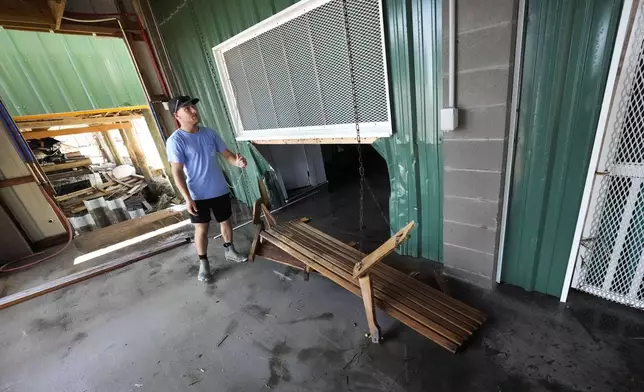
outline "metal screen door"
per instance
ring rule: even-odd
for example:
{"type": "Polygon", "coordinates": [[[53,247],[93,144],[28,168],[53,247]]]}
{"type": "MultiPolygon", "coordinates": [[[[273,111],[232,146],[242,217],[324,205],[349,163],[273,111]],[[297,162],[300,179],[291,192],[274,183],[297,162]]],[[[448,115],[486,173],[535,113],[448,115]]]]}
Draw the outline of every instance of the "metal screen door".
{"type": "Polygon", "coordinates": [[[578,289],[623,304],[644,309],[644,90],[644,58],[643,54],[644,32],[644,15],[641,3],[636,13],[613,100],[589,208],[589,214],[582,238],[573,285],[578,289]]]}

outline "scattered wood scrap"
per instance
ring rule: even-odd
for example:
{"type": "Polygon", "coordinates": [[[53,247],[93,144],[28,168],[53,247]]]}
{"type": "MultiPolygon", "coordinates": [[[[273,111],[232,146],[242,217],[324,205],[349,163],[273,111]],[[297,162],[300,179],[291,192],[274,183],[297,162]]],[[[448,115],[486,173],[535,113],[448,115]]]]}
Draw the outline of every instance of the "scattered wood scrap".
{"type": "Polygon", "coordinates": [[[66,215],[70,215],[77,214],[87,209],[82,201],[91,200],[100,197],[104,197],[109,200],[121,198],[128,204],[142,203],[144,200],[141,191],[149,185],[137,175],[129,176],[121,179],[117,179],[107,174],[109,181],[105,183],[87,188],[61,196],[56,197],[56,200],[66,215]]]}

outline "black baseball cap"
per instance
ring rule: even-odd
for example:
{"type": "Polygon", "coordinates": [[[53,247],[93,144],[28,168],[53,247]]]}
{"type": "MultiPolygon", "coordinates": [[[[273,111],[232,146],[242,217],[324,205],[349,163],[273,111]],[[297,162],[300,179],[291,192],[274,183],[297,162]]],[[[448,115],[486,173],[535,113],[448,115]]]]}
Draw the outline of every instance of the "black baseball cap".
{"type": "Polygon", "coordinates": [[[193,105],[198,103],[200,99],[196,98],[192,98],[189,96],[178,96],[171,98],[169,102],[169,107],[172,113],[176,113],[181,107],[191,104],[193,105]]]}

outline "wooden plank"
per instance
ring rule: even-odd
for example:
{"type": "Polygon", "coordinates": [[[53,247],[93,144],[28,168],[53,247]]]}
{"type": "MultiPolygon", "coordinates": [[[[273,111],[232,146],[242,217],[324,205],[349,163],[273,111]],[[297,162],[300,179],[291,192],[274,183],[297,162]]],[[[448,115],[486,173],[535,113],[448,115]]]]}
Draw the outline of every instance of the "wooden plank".
{"type": "MultiPolygon", "coordinates": [[[[55,126],[76,125],[94,125],[101,124],[128,123],[132,120],[144,118],[143,116],[138,114],[131,115],[114,116],[104,117],[67,117],[51,120],[31,121],[33,120],[23,121],[16,121],[16,123],[20,129],[30,128],[47,128],[55,126]]],[[[117,129],[120,127],[116,127],[113,129],[117,129]]]]}
{"type": "Polygon", "coordinates": [[[109,131],[110,130],[122,128],[127,129],[131,129],[132,125],[129,123],[122,123],[120,124],[110,124],[96,125],[78,128],[68,128],[56,130],[27,131],[22,131],[23,137],[27,140],[39,139],[48,137],[52,137],[78,134],[109,131]]]}
{"type": "Polygon", "coordinates": [[[47,5],[44,1],[24,1],[12,1],[4,2],[0,10],[0,25],[23,24],[39,26],[50,28],[55,27],[55,22],[47,5]]]}
{"type": "MultiPolygon", "coordinates": [[[[484,321],[487,316],[482,312],[456,299],[418,281],[414,279],[409,282],[410,287],[422,293],[427,293],[440,299],[456,307],[461,309],[468,314],[472,315],[476,315],[480,322],[484,321]]],[[[297,222],[289,222],[288,224],[294,225],[312,233],[316,236],[324,239],[334,244],[339,249],[347,254],[359,256],[361,259],[366,255],[354,248],[352,248],[331,236],[321,231],[316,229],[309,225],[301,224],[297,222]]],[[[385,263],[379,263],[379,270],[395,279],[404,279],[407,275],[385,263]]]]}
{"type": "MultiPolygon", "coordinates": [[[[310,258],[310,253],[298,246],[294,247],[282,242],[266,232],[262,232],[262,236],[286,252],[304,263],[309,265],[323,276],[333,281],[354,294],[361,297],[361,291],[352,278],[350,274],[338,275],[324,265],[318,264],[314,259],[310,258]]],[[[458,345],[427,327],[417,320],[378,298],[375,298],[376,305],[403,323],[451,352],[456,352],[458,345]]]]}
{"type": "Polygon", "coordinates": [[[0,180],[0,188],[12,187],[18,185],[34,182],[36,182],[36,180],[32,175],[28,175],[28,176],[17,177],[9,179],[0,180]]]}
{"type": "Polygon", "coordinates": [[[141,217],[121,222],[90,232],[81,234],[74,239],[74,243],[77,249],[82,252],[89,252],[106,247],[149,232],[155,230],[183,221],[181,212],[169,210],[161,210],[141,217]]]}
{"type": "Polygon", "coordinates": [[[262,213],[261,204],[261,199],[257,199],[259,200],[256,200],[253,206],[252,219],[252,223],[257,225],[262,223],[261,220],[261,211],[262,213]]]}
{"type": "Polygon", "coordinates": [[[410,232],[415,227],[415,223],[413,220],[400,230],[374,251],[366,256],[363,260],[355,265],[353,273],[354,278],[359,278],[365,274],[378,262],[395,250],[397,246],[398,246],[408,238],[410,232]]]}
{"type": "Polygon", "coordinates": [[[47,3],[50,9],[54,22],[54,30],[58,30],[60,27],[63,15],[66,4],[66,0],[47,0],[47,3]]]}
{"type": "Polygon", "coordinates": [[[80,167],[90,166],[92,163],[91,159],[86,158],[79,160],[60,164],[46,165],[41,166],[43,171],[46,173],[75,168],[80,167]]]}
{"type": "Polygon", "coordinates": [[[255,256],[256,252],[259,242],[260,234],[262,230],[262,226],[258,225],[257,229],[254,235],[251,245],[248,256],[248,260],[253,263],[255,256]]]}
{"type": "Polygon", "coordinates": [[[271,243],[267,241],[263,241],[265,242],[257,248],[256,255],[271,261],[290,266],[299,270],[305,271],[308,266],[297,259],[271,243]]]}
{"type": "MultiPolygon", "coordinates": [[[[404,282],[389,282],[383,279],[379,276],[371,276],[372,284],[377,290],[382,292],[412,308],[416,309],[427,318],[432,320],[443,327],[457,334],[464,336],[463,334],[469,335],[478,328],[479,324],[472,321],[453,311],[453,310],[434,301],[412,296],[407,292],[404,282]]],[[[295,236],[295,241],[337,265],[348,273],[352,273],[352,268],[354,263],[346,259],[343,261],[341,256],[333,253],[333,249],[329,248],[321,248],[321,245],[301,236],[297,233],[289,233],[295,236]]],[[[273,229],[281,233],[282,226],[273,229]]],[[[283,234],[288,236],[288,232],[283,234]]]]}
{"type": "MultiPolygon", "coordinates": [[[[396,295],[409,300],[444,319],[461,330],[469,334],[472,330],[477,328],[480,324],[479,322],[444,304],[432,296],[419,294],[408,288],[407,282],[410,278],[392,280],[376,269],[372,269],[372,279],[378,288],[387,289],[393,297],[396,295]]],[[[322,248],[321,252],[332,256],[339,261],[343,261],[345,270],[352,271],[355,260],[336,251],[336,248],[322,248]]],[[[305,233],[291,233],[297,237],[297,241],[320,252],[321,243],[313,237],[307,237],[305,233]]],[[[443,325],[447,328],[452,328],[448,325],[443,325]]]]}
{"type": "MultiPolygon", "coordinates": [[[[460,344],[465,340],[463,334],[446,327],[437,322],[433,319],[424,315],[408,303],[395,299],[384,290],[376,290],[376,296],[392,306],[413,317],[424,324],[429,328],[455,343],[460,344]]],[[[318,264],[323,266],[338,275],[350,281],[357,286],[358,281],[352,278],[350,267],[347,271],[332,258],[326,255],[318,255],[312,250],[291,239],[275,230],[270,230],[265,233],[271,236],[304,254],[318,264]]],[[[303,260],[307,265],[312,265],[303,260]]]]}
{"type": "Polygon", "coordinates": [[[133,256],[129,255],[98,265],[76,273],[71,274],[37,286],[11,295],[0,298],[0,309],[4,309],[14,305],[28,300],[54,291],[91,278],[126,266],[149,257],[159,254],[183,245],[190,243],[190,239],[186,238],[155,248],[155,250],[133,256]]]}
{"type": "Polygon", "coordinates": [[[260,198],[262,202],[265,207],[270,210],[271,207],[270,200],[267,189],[266,188],[262,179],[258,179],[258,187],[260,191],[260,198]]]}
{"type": "Polygon", "coordinates": [[[262,203],[261,204],[261,208],[264,214],[268,228],[274,227],[277,224],[275,219],[270,212],[267,206],[262,203]]]}
{"type": "Polygon", "coordinates": [[[379,343],[381,338],[380,333],[380,328],[377,323],[376,319],[375,308],[373,304],[373,291],[371,281],[369,274],[359,277],[359,284],[363,301],[366,316],[371,336],[372,343],[379,343]]]}
{"type": "Polygon", "coordinates": [[[56,197],[56,201],[61,202],[63,202],[76,197],[79,196],[96,191],[97,189],[93,187],[89,187],[89,188],[82,189],[71,193],[56,197]]]}
{"type": "MultiPolygon", "coordinates": [[[[434,298],[447,306],[459,311],[462,314],[476,321],[480,324],[486,319],[486,315],[482,312],[464,303],[414,279],[407,281],[408,276],[394,268],[384,263],[380,263],[376,269],[376,273],[388,278],[391,282],[400,281],[405,281],[409,289],[422,296],[434,298]]],[[[287,224],[291,225],[308,232],[317,237],[329,243],[333,244],[336,250],[340,251],[349,256],[356,257],[358,261],[366,255],[355,249],[350,247],[325,233],[314,228],[309,225],[301,224],[297,222],[288,222],[287,224]]]]}
{"type": "Polygon", "coordinates": [[[142,147],[137,134],[136,135],[135,129],[131,127],[131,128],[125,130],[127,137],[127,142],[129,143],[132,150],[136,156],[138,164],[138,168],[147,182],[152,183],[153,178],[152,173],[150,167],[148,163],[147,157],[142,147]]]}
{"type": "Polygon", "coordinates": [[[114,113],[133,111],[149,109],[148,105],[136,105],[134,106],[129,106],[113,108],[94,109],[79,111],[67,112],[51,113],[32,115],[15,116],[13,118],[16,123],[20,122],[55,119],[62,118],[86,116],[114,113]]]}

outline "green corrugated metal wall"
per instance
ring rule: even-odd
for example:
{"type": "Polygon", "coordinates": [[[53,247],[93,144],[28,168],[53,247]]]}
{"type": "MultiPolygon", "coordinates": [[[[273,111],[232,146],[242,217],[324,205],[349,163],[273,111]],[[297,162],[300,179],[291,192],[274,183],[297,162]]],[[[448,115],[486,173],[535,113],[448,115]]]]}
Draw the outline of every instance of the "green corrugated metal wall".
{"type": "Polygon", "coordinates": [[[6,30],[0,27],[0,88],[10,114],[14,116],[65,112],[146,104],[146,98],[139,82],[133,62],[122,39],[11,30],[6,30]]]}
{"type": "Polygon", "coordinates": [[[526,289],[559,296],[562,288],[601,105],[622,4],[619,0],[559,1],[532,1],[528,2],[518,133],[503,265],[502,280],[526,289]]]}
{"type": "MultiPolygon", "coordinates": [[[[390,211],[392,230],[397,230],[413,219],[421,224],[401,249],[402,253],[437,260],[442,259],[442,175],[441,136],[438,125],[438,113],[441,103],[441,50],[440,1],[406,0],[384,1],[392,110],[394,117],[395,136],[375,143],[375,147],[387,160],[391,184],[390,211]]],[[[183,91],[202,98],[201,107],[204,123],[217,127],[228,144],[234,144],[234,138],[223,101],[211,48],[251,26],[295,3],[290,0],[192,0],[186,1],[152,2],[152,7],[171,58],[173,68],[183,91]]],[[[246,143],[239,143],[243,154],[251,147],[246,143]]]]}

